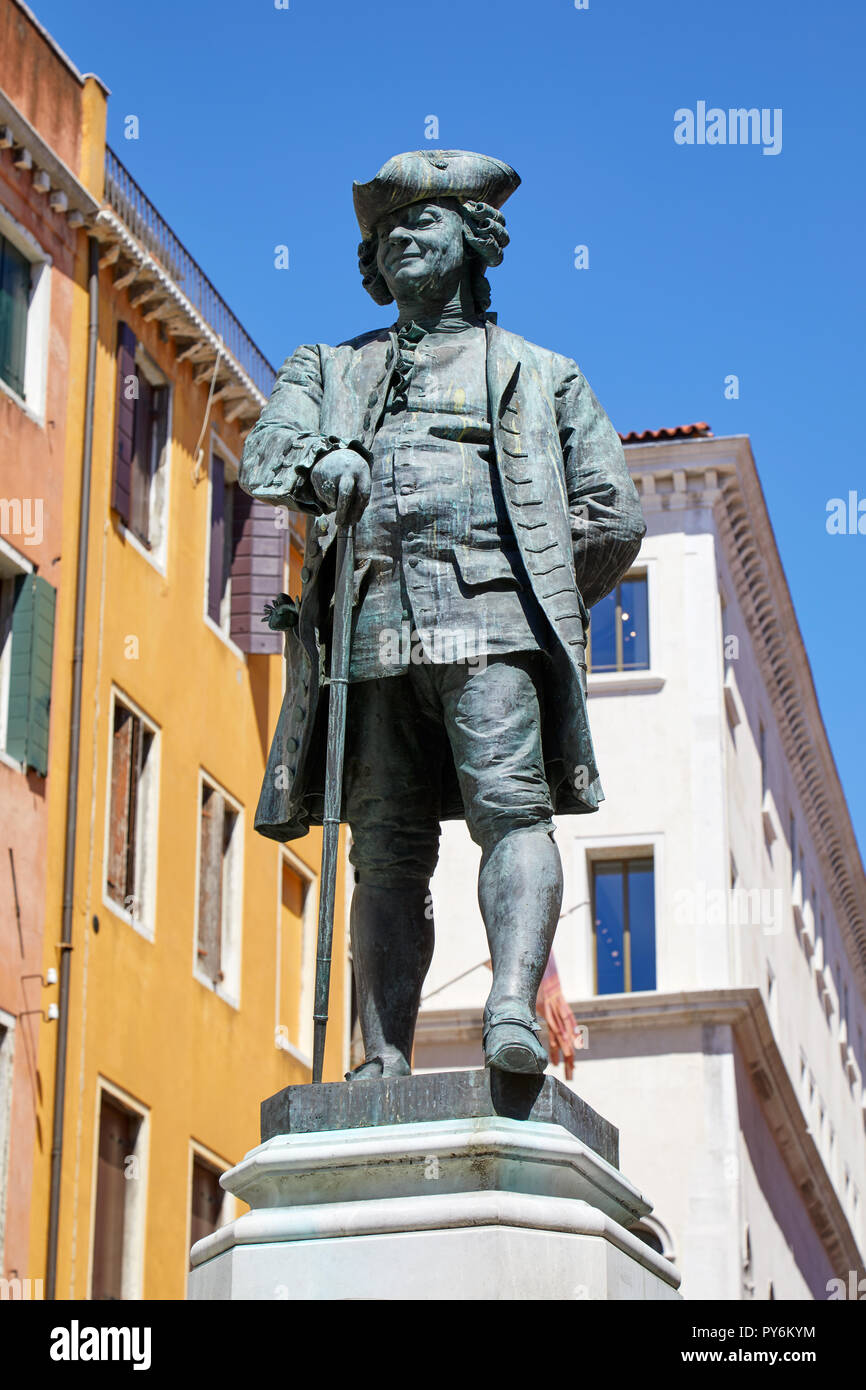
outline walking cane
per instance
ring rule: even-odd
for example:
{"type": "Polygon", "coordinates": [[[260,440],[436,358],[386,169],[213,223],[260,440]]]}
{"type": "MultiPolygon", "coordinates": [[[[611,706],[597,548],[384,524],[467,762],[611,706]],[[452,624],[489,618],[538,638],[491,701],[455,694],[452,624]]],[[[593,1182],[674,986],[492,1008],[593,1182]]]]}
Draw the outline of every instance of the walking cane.
{"type": "Polygon", "coordinates": [[[354,566],[354,534],[352,525],[344,524],[337,527],[335,593],[331,657],[322,852],[314,1012],[314,1031],[312,1083],[320,1083],[322,1078],[327,1022],[342,790],[354,566]]]}

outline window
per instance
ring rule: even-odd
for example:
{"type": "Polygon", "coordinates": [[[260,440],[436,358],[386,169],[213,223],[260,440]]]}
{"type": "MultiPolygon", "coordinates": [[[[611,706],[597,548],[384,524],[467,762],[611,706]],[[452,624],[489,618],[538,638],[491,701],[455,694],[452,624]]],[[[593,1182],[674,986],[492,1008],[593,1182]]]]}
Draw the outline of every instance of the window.
{"type": "Polygon", "coordinates": [[[7,1187],[10,1149],[13,1064],[14,1018],[0,1009],[0,1270],[5,1270],[4,1253],[5,1223],[7,1204],[7,1187]]]}
{"type": "Polygon", "coordinates": [[[50,291],[49,261],[31,234],[0,209],[0,384],[40,420],[44,412],[49,327],[50,291]]]}
{"type": "Polygon", "coordinates": [[[128,325],[121,322],[118,327],[117,368],[117,398],[115,436],[115,456],[112,504],[131,534],[162,563],[164,559],[170,392],[166,378],[141,347],[128,325]]]}
{"type": "Polygon", "coordinates": [[[224,1213],[227,1195],[220,1186],[220,1170],[197,1153],[193,1151],[192,1168],[192,1184],[190,1214],[190,1247],[225,1224],[224,1213]]]}
{"type": "Polygon", "coordinates": [[[145,1116],[105,1088],[100,1088],[99,1105],[97,1162],[91,1282],[91,1298],[95,1300],[137,1299],[141,1297],[141,1273],[143,1246],[143,1225],[146,1191],[145,1156],[145,1116]]]}
{"type": "Polygon", "coordinates": [[[234,464],[215,451],[211,460],[210,526],[207,583],[207,614],[212,623],[244,652],[280,654],[283,650],[283,634],[271,631],[263,621],[264,604],[284,590],[288,529],[285,525],[285,510],[253,499],[239,488],[234,464]]]}
{"type": "Polygon", "coordinates": [[[315,937],[315,894],[313,877],[298,864],[284,855],[280,868],[280,894],[278,940],[277,1009],[277,1045],[287,1050],[286,1044],[301,1051],[306,1058],[312,1052],[312,978],[314,967],[315,937]]]}
{"type": "Polygon", "coordinates": [[[0,234],[0,376],[22,399],[25,394],[25,375],[27,320],[31,282],[31,262],[4,236],[0,234]]]}
{"type": "Polygon", "coordinates": [[[653,859],[595,860],[592,872],[596,975],[596,994],[604,994],[656,989],[656,966],[654,880],[653,859]]]}
{"type": "Polygon", "coordinates": [[[150,936],[154,928],[155,868],[155,848],[157,836],[157,795],[158,761],[156,730],[140,715],[115,694],[112,709],[109,794],[107,812],[107,837],[105,893],[110,902],[127,913],[131,922],[150,936]]]}
{"type": "Polygon", "coordinates": [[[7,756],[45,776],[48,768],[48,743],[56,596],[56,590],[45,580],[14,559],[15,551],[0,541],[0,748],[7,756]]]}
{"type": "Polygon", "coordinates": [[[17,587],[17,579],[12,575],[0,577],[0,748],[7,752],[7,733],[10,689],[13,617],[17,587]]]}
{"type": "Polygon", "coordinates": [[[627,577],[618,584],[613,591],[593,607],[589,636],[588,667],[593,672],[618,672],[650,669],[647,579],[646,573],[627,577]]]}
{"type": "Polygon", "coordinates": [[[208,617],[227,634],[231,631],[231,584],[234,553],[234,529],[235,501],[238,491],[237,479],[229,475],[226,466],[218,455],[212,457],[211,480],[211,517],[208,596],[208,617]]]}
{"type": "Polygon", "coordinates": [[[201,981],[208,984],[237,1006],[239,994],[240,925],[242,909],[242,820],[239,809],[214,785],[202,778],[200,800],[200,833],[196,955],[196,974],[201,981]]]}

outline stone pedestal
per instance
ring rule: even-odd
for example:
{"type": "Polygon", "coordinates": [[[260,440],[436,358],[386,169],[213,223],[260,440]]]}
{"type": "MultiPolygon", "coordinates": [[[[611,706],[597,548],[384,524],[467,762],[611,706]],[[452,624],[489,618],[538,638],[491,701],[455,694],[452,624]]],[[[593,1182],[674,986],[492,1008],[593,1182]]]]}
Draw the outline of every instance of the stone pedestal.
{"type": "Polygon", "coordinates": [[[262,1104],[262,1142],[220,1180],[225,1188],[250,1205],[252,1210],[193,1246],[189,1293],[191,1299],[392,1300],[677,1299],[678,1272],[627,1229],[651,1209],[618,1169],[618,1132],[555,1078],[509,1077],[484,1070],[319,1086],[290,1087],[262,1104]]]}

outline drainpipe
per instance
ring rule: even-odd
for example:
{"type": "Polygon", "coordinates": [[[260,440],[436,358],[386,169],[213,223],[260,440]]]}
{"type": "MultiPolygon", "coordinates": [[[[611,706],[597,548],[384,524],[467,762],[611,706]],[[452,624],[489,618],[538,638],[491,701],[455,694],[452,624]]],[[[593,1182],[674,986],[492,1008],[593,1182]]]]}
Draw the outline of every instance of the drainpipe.
{"type": "Polygon", "coordinates": [[[80,748],[87,560],[88,554],[96,361],[98,334],[98,273],[99,245],[95,237],[88,240],[88,290],[89,302],[86,395],[79,518],[75,621],[72,672],[72,691],[68,764],[59,991],[59,1009],[55,1080],[46,1276],[46,1299],[56,1299],[56,1287],[67,1058],[69,1005],[80,748]]]}

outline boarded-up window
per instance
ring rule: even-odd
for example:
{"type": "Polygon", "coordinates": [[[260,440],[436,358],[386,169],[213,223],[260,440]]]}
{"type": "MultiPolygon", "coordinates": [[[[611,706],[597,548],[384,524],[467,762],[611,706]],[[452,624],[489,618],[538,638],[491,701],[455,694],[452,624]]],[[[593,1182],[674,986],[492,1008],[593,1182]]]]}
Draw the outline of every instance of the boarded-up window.
{"type": "Polygon", "coordinates": [[[222,1223],[221,1216],[225,1194],[219,1184],[219,1172],[199,1157],[195,1157],[193,1163],[190,1241],[191,1246],[216,1230],[222,1223]]]}
{"type": "Polygon", "coordinates": [[[239,816],[218,790],[207,783],[202,782],[197,953],[200,972],[216,986],[224,980],[223,957],[226,940],[234,907],[231,878],[233,867],[234,838],[239,816]]]}
{"type": "Polygon", "coordinates": [[[240,489],[221,458],[214,454],[211,467],[211,523],[208,584],[208,615],[245,652],[280,654],[283,648],[282,633],[271,631],[263,619],[265,604],[284,591],[288,532],[277,509],[251,497],[240,489]]]}
{"type": "Polygon", "coordinates": [[[137,917],[149,917],[148,887],[144,867],[152,781],[150,777],[154,735],[141,718],[117,699],[113,718],[106,891],[109,898],[137,917]]]}
{"type": "Polygon", "coordinates": [[[283,648],[282,634],[273,631],[262,621],[265,604],[283,591],[287,548],[287,530],[275,524],[281,519],[276,509],[238,489],[234,498],[233,521],[233,550],[231,560],[231,637],[244,652],[279,654],[283,648]]]}
{"type": "Polygon", "coordinates": [[[101,1097],[91,1297],[95,1300],[121,1299],[123,1295],[123,1274],[125,1247],[128,1238],[127,1203],[130,1184],[125,1175],[126,1160],[133,1157],[141,1118],[125,1109],[104,1093],[101,1097]]]}
{"type": "Polygon", "coordinates": [[[142,350],[129,326],[120,322],[118,329],[115,446],[112,503],[124,522],[145,546],[152,549],[161,539],[164,499],[156,483],[163,465],[168,432],[169,390],[159,371],[142,350]]]}

